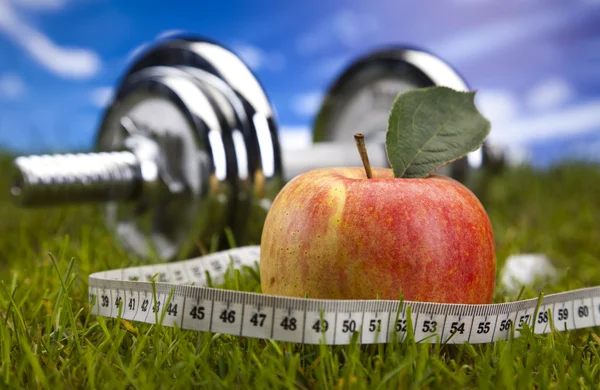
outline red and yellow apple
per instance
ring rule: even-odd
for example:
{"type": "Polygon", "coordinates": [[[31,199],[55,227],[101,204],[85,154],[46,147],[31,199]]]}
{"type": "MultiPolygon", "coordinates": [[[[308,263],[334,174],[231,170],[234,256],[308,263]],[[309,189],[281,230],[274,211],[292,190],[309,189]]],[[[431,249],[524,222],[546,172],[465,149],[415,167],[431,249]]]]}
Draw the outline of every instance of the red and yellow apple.
{"type": "Polygon", "coordinates": [[[405,300],[453,303],[490,303],[493,297],[496,273],[495,245],[491,224],[483,206],[472,192],[459,182],[444,176],[430,175],[426,178],[395,178],[391,169],[373,169],[373,177],[368,179],[363,168],[328,168],[306,172],[289,181],[275,199],[266,218],[262,234],[260,264],[261,286],[264,293],[285,296],[330,299],[398,299],[401,295],[405,300]]]}

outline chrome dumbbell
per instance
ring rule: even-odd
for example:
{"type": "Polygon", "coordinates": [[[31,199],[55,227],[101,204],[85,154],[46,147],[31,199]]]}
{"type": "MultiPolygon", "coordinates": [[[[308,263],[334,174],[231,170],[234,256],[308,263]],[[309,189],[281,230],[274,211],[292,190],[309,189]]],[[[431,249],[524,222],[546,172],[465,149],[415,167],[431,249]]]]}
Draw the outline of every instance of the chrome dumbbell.
{"type": "MultiPolygon", "coordinates": [[[[366,134],[371,163],[375,166],[388,166],[382,138],[392,100],[399,92],[412,88],[439,84],[466,91],[467,86],[457,73],[440,59],[421,51],[409,49],[384,50],[360,59],[334,83],[315,123],[314,144],[307,148],[281,151],[274,111],[262,87],[253,74],[235,54],[216,43],[200,39],[176,37],[158,43],[139,56],[122,79],[112,103],[105,113],[99,130],[95,153],[17,157],[14,162],[15,178],[10,191],[17,204],[24,206],[44,206],[78,202],[106,202],[106,223],[113,229],[123,245],[139,255],[148,256],[151,251],[166,259],[177,259],[193,255],[200,242],[221,234],[226,227],[231,228],[238,244],[258,243],[264,219],[272,201],[285,182],[297,174],[313,168],[335,166],[360,166],[360,157],[353,147],[352,134],[359,131],[366,134]]],[[[444,172],[463,181],[469,170],[468,158],[449,165],[444,172]]],[[[479,150],[468,157],[479,161],[486,150],[479,150]]]]}

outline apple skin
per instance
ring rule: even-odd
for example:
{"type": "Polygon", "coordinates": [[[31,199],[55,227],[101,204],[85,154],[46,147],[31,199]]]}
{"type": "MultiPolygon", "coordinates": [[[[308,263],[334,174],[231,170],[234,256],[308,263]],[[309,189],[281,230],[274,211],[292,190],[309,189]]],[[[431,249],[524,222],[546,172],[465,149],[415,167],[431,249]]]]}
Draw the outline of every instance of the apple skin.
{"type": "Polygon", "coordinates": [[[404,300],[432,302],[476,304],[490,303],[493,297],[496,277],[495,243],[492,228],[485,209],[473,193],[459,182],[444,176],[434,175],[421,179],[394,178],[392,169],[373,169],[373,177],[368,179],[363,168],[329,168],[310,171],[297,176],[286,184],[274,200],[266,217],[261,240],[260,271],[262,293],[275,295],[327,299],[399,299],[401,293],[404,300]]]}

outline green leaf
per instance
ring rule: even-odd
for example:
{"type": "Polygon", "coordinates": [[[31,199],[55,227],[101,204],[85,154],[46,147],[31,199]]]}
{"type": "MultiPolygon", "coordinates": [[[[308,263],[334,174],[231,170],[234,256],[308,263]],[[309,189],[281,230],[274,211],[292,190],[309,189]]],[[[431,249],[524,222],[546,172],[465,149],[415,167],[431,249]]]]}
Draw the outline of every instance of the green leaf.
{"type": "Polygon", "coordinates": [[[386,148],[388,159],[396,177],[411,178],[427,177],[430,173],[480,147],[490,131],[490,122],[480,114],[474,103],[475,92],[459,92],[449,88],[438,86],[411,90],[397,96],[391,110],[386,137],[386,148]]]}

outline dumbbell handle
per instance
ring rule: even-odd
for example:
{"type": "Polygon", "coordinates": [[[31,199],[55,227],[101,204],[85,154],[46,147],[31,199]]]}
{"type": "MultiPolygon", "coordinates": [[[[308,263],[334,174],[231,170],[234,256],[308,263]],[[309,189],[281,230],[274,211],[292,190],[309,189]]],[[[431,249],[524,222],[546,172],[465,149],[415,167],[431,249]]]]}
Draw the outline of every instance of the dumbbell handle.
{"type": "MultiPolygon", "coordinates": [[[[13,164],[14,170],[14,180],[10,190],[14,201],[21,206],[48,206],[67,203],[90,202],[124,201],[136,199],[141,193],[141,165],[134,153],[124,151],[99,153],[43,155],[39,156],[24,156],[16,158],[13,164]]],[[[282,152],[285,179],[289,180],[301,173],[315,168],[362,166],[360,156],[353,143],[323,142],[314,144],[305,149],[289,149],[282,152]]],[[[368,145],[371,165],[375,167],[384,167],[388,165],[383,144],[368,145]]]]}
{"type": "Polygon", "coordinates": [[[13,181],[10,190],[14,201],[21,206],[53,205],[66,203],[89,202],[124,201],[134,199],[139,195],[141,171],[137,156],[128,151],[118,152],[22,156],[15,159],[13,163],[13,181]]]}

